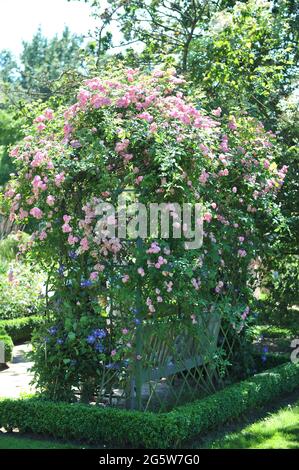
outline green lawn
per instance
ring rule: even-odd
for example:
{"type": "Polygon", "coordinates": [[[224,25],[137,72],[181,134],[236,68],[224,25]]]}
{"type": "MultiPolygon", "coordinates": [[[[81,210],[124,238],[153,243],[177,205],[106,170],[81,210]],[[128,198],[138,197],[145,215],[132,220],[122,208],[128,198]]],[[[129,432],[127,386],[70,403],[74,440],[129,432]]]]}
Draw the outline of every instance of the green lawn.
{"type": "Polygon", "coordinates": [[[299,449],[299,400],[294,405],[283,408],[277,412],[270,415],[266,418],[258,421],[244,428],[239,432],[227,433],[222,437],[213,441],[207,441],[203,448],[220,449],[299,449]]]}
{"type": "Polygon", "coordinates": [[[68,449],[83,448],[83,446],[77,446],[72,444],[62,443],[55,441],[46,440],[40,439],[36,439],[28,437],[20,437],[16,432],[16,435],[6,434],[0,434],[0,449],[68,449]]]}

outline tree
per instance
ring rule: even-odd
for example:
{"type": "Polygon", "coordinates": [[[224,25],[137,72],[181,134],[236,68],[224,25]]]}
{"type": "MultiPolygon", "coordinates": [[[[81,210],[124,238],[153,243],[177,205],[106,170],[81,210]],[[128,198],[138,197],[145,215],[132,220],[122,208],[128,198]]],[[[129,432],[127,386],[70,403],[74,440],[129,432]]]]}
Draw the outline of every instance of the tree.
{"type": "Polygon", "coordinates": [[[189,69],[190,75],[196,86],[202,86],[216,107],[220,102],[226,103],[226,110],[237,108],[247,111],[255,115],[270,127],[277,129],[277,121],[280,114],[279,103],[282,97],[287,96],[294,86],[294,77],[298,63],[298,55],[296,35],[296,30],[292,28],[292,17],[288,15],[287,1],[283,0],[278,2],[280,7],[276,12],[266,0],[258,2],[251,0],[245,3],[239,3],[233,8],[227,9],[214,15],[206,33],[202,38],[194,41],[190,52],[189,69]]]}
{"type": "Polygon", "coordinates": [[[15,79],[15,75],[17,68],[17,64],[12,55],[11,51],[7,50],[2,50],[0,53],[0,81],[2,81],[8,83],[13,83],[15,79]]]}
{"type": "MultiPolygon", "coordinates": [[[[140,42],[144,44],[143,55],[152,59],[154,54],[163,59],[170,55],[176,56],[180,71],[186,72],[189,68],[188,63],[191,46],[194,40],[201,37],[203,31],[214,12],[236,2],[228,0],[157,0],[108,0],[108,5],[102,6],[102,2],[98,0],[83,0],[86,2],[90,1],[93,16],[97,18],[101,24],[97,31],[101,32],[115,22],[123,35],[122,45],[129,45],[140,42]]],[[[98,38],[100,43],[103,36],[99,34],[98,38]]],[[[97,50],[101,51],[100,44],[97,50]]]]}
{"type": "Polygon", "coordinates": [[[61,39],[57,36],[51,39],[44,37],[40,29],[36,33],[31,42],[24,42],[19,64],[13,57],[10,51],[4,50],[0,52],[0,119],[1,123],[0,134],[0,185],[5,183],[14,169],[13,163],[8,154],[9,147],[22,137],[22,126],[26,121],[26,113],[30,120],[30,104],[35,100],[47,101],[59,87],[63,87],[59,95],[65,94],[63,82],[58,80],[66,73],[74,74],[74,71],[79,71],[83,60],[81,53],[82,38],[73,34],[66,28],[63,33],[61,39]]]}
{"type": "Polygon", "coordinates": [[[80,54],[80,50],[82,43],[82,38],[71,34],[68,28],[65,29],[61,38],[55,37],[49,40],[42,35],[41,29],[38,30],[31,42],[23,42],[23,50],[21,56],[21,66],[19,70],[20,78],[20,83],[23,88],[35,97],[41,98],[44,100],[48,99],[52,93],[52,83],[58,79],[63,73],[73,69],[78,70],[82,64],[82,57],[80,54]]]}

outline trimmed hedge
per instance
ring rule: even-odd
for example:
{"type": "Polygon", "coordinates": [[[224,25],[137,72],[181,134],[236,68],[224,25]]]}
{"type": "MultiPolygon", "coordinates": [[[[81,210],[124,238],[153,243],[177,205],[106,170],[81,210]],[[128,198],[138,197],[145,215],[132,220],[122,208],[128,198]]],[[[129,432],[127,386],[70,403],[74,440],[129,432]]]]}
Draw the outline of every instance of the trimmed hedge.
{"type": "Polygon", "coordinates": [[[44,317],[40,316],[33,316],[29,317],[25,317],[9,320],[0,320],[0,333],[4,329],[7,334],[11,336],[15,344],[22,342],[29,341],[34,330],[40,325],[44,322],[44,317]]]}
{"type": "Polygon", "coordinates": [[[5,334],[0,334],[0,342],[3,342],[4,344],[5,356],[5,362],[9,362],[12,360],[13,354],[13,349],[14,345],[11,337],[5,334]]]}
{"type": "Polygon", "coordinates": [[[156,414],[148,412],[129,411],[112,408],[103,408],[89,405],[48,402],[40,398],[30,398],[18,400],[6,399],[0,401],[0,426],[9,431],[17,427],[22,432],[31,432],[70,440],[74,439],[81,440],[96,444],[103,443],[114,446],[127,446],[149,448],[167,448],[178,447],[184,442],[236,418],[245,413],[278,397],[283,394],[292,392],[299,384],[299,365],[288,363],[254,376],[247,380],[231,386],[204,399],[179,407],[168,413],[156,414]]]}
{"type": "Polygon", "coordinates": [[[7,334],[5,329],[1,324],[0,322],[0,335],[6,335],[7,334]]]}

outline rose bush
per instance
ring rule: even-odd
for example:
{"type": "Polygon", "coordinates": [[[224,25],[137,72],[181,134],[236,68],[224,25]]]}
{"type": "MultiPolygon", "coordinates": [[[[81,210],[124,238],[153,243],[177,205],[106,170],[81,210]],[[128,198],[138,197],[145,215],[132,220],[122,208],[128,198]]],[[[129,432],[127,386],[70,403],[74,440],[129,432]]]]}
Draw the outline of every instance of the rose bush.
{"type": "MultiPolygon", "coordinates": [[[[267,223],[279,223],[279,208],[275,201],[277,192],[282,186],[287,168],[276,168],[275,157],[278,151],[273,133],[264,131],[262,124],[244,114],[222,119],[220,108],[207,113],[188,97],[187,83],[172,70],[156,70],[146,75],[138,70],[120,70],[112,76],[85,80],[73,105],[55,112],[48,108],[36,118],[25,139],[10,152],[17,164],[17,173],[6,188],[5,197],[11,220],[18,222],[35,221],[36,229],[26,249],[47,268],[49,280],[51,319],[46,331],[37,339],[35,356],[38,384],[53,397],[68,399],[74,396],[74,388],[86,383],[92,387],[104,376],[103,371],[118,370],[119,378],[127,367],[143,359],[135,353],[134,332],[140,322],[156,322],[169,314],[195,324],[203,313],[208,314],[216,308],[221,310],[223,318],[236,333],[241,331],[249,316],[250,293],[249,289],[250,263],[271,241],[267,223]],[[115,205],[120,192],[132,190],[130,201],[168,203],[174,227],[178,229],[178,215],[175,204],[199,203],[203,206],[204,242],[200,249],[186,251],[183,238],[147,238],[140,244],[127,239],[99,237],[95,229],[97,221],[96,206],[104,201],[115,205]],[[110,305],[112,300],[117,306],[117,315],[110,305]]],[[[119,213],[108,222],[117,228],[119,213]]]]}

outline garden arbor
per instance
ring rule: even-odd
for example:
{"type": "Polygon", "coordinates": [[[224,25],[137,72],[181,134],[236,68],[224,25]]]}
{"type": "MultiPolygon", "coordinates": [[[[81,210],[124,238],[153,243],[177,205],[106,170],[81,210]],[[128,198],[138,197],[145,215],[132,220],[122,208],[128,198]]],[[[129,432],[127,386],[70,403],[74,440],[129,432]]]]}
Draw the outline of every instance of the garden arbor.
{"type": "MultiPolygon", "coordinates": [[[[70,108],[53,111],[49,108],[37,116],[26,138],[10,154],[17,160],[18,172],[6,189],[6,202],[11,221],[35,221],[36,229],[28,246],[23,248],[35,262],[41,262],[48,274],[47,292],[54,293],[47,303],[47,320],[34,345],[36,383],[41,391],[52,399],[96,401],[141,409],[164,409],[214,389],[225,374],[231,358],[235,342],[248,320],[250,295],[248,282],[250,261],[265,245],[262,227],[278,210],[275,204],[276,194],[283,182],[287,168],[278,169],[274,162],[276,150],[273,135],[252,119],[245,116],[224,118],[219,108],[208,113],[185,94],[185,81],[172,70],[155,70],[149,75],[131,69],[119,71],[112,76],[88,79],[83,84],[70,108]],[[98,232],[99,206],[116,207],[120,192],[132,193],[128,197],[130,204],[165,204],[170,214],[171,230],[169,237],[149,233],[135,237],[118,233],[123,217],[118,209],[101,219],[102,233],[98,232]],[[178,210],[186,203],[202,206],[203,244],[187,250],[188,229],[178,210]],[[107,227],[116,229],[112,237],[107,227]]],[[[134,225],[134,214],[129,214],[124,225],[134,225]]],[[[199,219],[193,214],[189,220],[195,228],[199,219]]]]}

